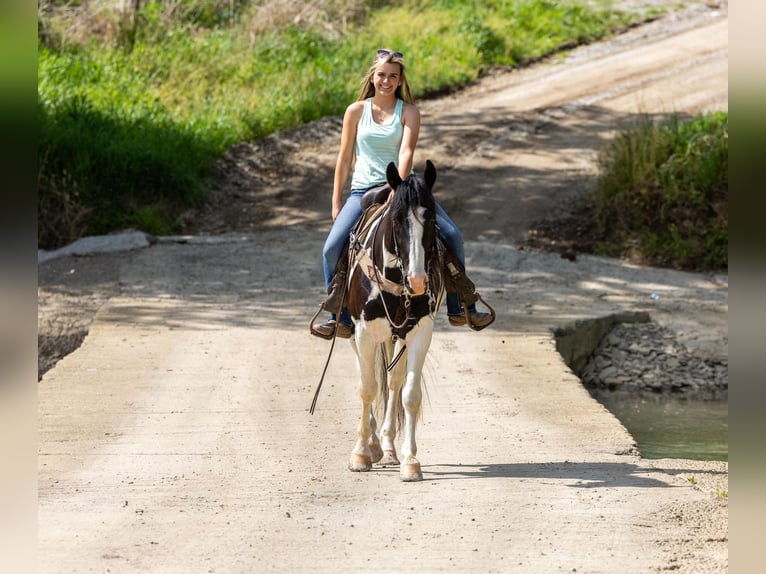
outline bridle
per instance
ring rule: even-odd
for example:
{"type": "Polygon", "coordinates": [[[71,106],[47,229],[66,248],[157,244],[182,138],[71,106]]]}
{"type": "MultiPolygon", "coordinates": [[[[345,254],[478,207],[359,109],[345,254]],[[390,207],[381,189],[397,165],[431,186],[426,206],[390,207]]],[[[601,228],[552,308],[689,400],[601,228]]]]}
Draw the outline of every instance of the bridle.
{"type": "MultiPolygon", "coordinates": [[[[371,257],[362,244],[357,243],[357,264],[361,264],[359,260],[369,259],[369,265],[360,265],[366,275],[378,288],[381,293],[380,299],[387,319],[394,332],[394,338],[398,336],[397,332],[406,326],[411,317],[411,304],[413,295],[407,285],[406,279],[407,275],[397,239],[399,225],[393,220],[391,233],[396,261],[401,277],[401,282],[395,282],[385,277],[385,262],[380,266],[376,260],[376,251],[377,239],[383,220],[390,211],[390,205],[379,217],[377,223],[367,241],[371,247],[371,257]],[[404,299],[403,303],[398,309],[404,308],[404,317],[399,321],[394,318],[383,294],[388,293],[404,299]]],[[[435,313],[436,299],[431,288],[432,281],[427,281],[424,295],[428,297],[430,313],[435,313]]],[[[385,245],[385,241],[381,241],[381,246],[385,245]]],[[[435,228],[434,238],[437,234],[435,228]]],[[[429,273],[429,267],[425,270],[429,273]]],[[[435,243],[438,249],[438,242],[435,243]]]]}

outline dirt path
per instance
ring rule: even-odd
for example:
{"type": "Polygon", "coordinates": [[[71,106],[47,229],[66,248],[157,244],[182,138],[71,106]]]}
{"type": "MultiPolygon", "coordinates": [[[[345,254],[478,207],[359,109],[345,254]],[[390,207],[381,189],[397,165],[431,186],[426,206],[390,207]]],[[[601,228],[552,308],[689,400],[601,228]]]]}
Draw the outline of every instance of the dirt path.
{"type": "Polygon", "coordinates": [[[418,439],[426,481],[417,485],[399,483],[394,469],[354,475],[344,469],[355,436],[356,372],[348,345],[337,345],[315,416],[307,412],[329,345],[308,335],[306,325],[321,295],[319,249],[329,221],[329,183],[339,128],[337,117],[236,149],[203,223],[189,223],[199,236],[164,239],[150,248],[122,254],[53,259],[39,267],[41,316],[77,298],[96,314],[84,344],[45,375],[39,385],[39,560],[41,572],[336,572],[377,570],[483,572],[728,572],[728,464],[679,460],[647,461],[636,454],[631,437],[608,412],[592,400],[556,352],[550,329],[581,319],[642,309],[703,346],[718,347],[727,327],[728,287],[724,279],[636,267],[582,255],[573,263],[558,256],[516,249],[531,221],[564,212],[582,174],[592,169],[595,145],[635,113],[727,109],[727,14],[699,5],[682,18],[673,17],[525,71],[487,79],[464,93],[423,104],[425,126],[418,158],[433,158],[440,170],[436,191],[465,232],[471,274],[498,311],[497,325],[479,334],[449,328],[440,316],[426,372],[428,397],[418,439]]]}

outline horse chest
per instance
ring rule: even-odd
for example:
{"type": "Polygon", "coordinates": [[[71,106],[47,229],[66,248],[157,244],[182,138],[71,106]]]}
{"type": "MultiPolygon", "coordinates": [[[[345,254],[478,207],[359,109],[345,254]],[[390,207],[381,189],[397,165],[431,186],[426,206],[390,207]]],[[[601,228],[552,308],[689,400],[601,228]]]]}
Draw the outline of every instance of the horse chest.
{"type": "Polygon", "coordinates": [[[370,294],[364,306],[361,319],[367,326],[377,322],[384,326],[388,334],[404,339],[420,322],[424,318],[431,316],[433,309],[429,296],[407,297],[394,295],[378,291],[370,294]]]}

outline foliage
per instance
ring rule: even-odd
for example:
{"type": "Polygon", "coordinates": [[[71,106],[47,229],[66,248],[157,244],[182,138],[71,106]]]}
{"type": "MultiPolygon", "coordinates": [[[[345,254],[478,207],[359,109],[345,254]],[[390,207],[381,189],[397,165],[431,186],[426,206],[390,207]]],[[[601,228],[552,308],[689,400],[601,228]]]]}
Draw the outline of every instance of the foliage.
{"type": "Polygon", "coordinates": [[[173,230],[178,215],[203,197],[205,177],[213,163],[230,145],[329,115],[340,114],[355,97],[362,76],[376,48],[386,46],[403,51],[409,63],[408,76],[417,97],[465,86],[492,66],[518,66],[565,47],[611,33],[628,23],[626,15],[577,0],[491,0],[486,2],[441,0],[317,0],[313,2],[228,0],[146,0],[137,13],[117,9],[134,3],[41,0],[38,6],[39,246],[52,249],[82,233],[101,233],[127,226],[173,230]],[[72,221],[61,231],[55,221],[64,206],[72,221]]]}
{"type": "Polygon", "coordinates": [[[609,255],[629,255],[646,263],[692,270],[719,270],[728,268],[728,113],[712,113],[685,120],[675,115],[664,121],[655,121],[645,116],[633,127],[621,133],[602,149],[599,160],[599,175],[592,201],[602,253],[609,255]]]}

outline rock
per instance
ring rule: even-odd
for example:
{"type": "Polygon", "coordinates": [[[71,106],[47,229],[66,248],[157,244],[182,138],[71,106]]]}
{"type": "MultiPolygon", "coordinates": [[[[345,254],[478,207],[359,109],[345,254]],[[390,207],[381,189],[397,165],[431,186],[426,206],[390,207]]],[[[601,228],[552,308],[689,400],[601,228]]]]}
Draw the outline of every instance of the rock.
{"type": "Polygon", "coordinates": [[[615,390],[632,390],[656,393],[673,393],[687,398],[706,399],[722,398],[728,390],[728,360],[699,356],[677,341],[673,333],[652,322],[616,324],[609,333],[604,336],[579,375],[584,384],[590,388],[607,388],[615,390]]]}

